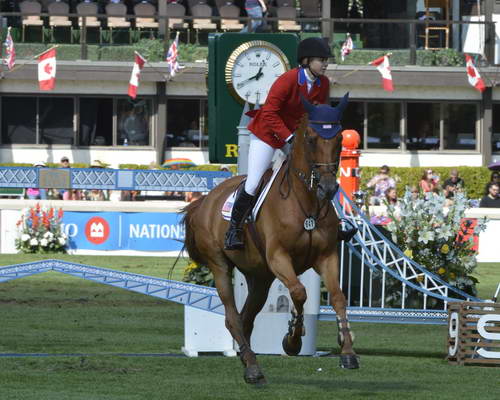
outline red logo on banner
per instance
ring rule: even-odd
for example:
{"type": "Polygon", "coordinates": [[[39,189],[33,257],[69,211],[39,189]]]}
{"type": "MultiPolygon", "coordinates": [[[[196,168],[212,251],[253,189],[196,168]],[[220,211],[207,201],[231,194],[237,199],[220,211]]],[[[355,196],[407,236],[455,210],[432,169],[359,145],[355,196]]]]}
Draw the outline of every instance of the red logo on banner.
{"type": "Polygon", "coordinates": [[[109,224],[106,220],[100,217],[92,217],[86,224],[85,229],[85,233],[87,240],[96,245],[104,243],[108,239],[110,232],[109,224]]]}

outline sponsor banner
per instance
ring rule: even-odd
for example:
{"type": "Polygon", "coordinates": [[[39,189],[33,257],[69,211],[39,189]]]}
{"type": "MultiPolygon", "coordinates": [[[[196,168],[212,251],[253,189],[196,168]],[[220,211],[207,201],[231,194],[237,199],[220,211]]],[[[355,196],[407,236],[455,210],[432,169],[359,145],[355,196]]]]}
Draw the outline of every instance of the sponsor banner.
{"type": "Polygon", "coordinates": [[[182,249],[185,236],[184,226],[180,222],[183,215],[175,213],[137,213],[115,212],[65,212],[63,217],[62,228],[69,240],[69,248],[76,250],[82,249],[89,250],[126,250],[149,251],[173,251],[182,249]]]}

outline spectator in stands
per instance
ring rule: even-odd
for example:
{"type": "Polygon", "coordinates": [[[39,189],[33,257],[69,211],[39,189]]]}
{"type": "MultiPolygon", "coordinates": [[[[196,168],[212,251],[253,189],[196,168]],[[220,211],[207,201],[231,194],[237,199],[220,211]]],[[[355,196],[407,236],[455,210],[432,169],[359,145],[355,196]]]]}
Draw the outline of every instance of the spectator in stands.
{"type": "Polygon", "coordinates": [[[488,190],[490,182],[491,183],[495,183],[500,185],[500,171],[494,171],[491,173],[490,180],[486,186],[485,189],[485,195],[488,195],[488,190]]]}
{"type": "MultiPolygon", "coordinates": [[[[29,188],[26,190],[26,194],[28,198],[29,199],[34,200],[38,199],[45,200],[47,199],[47,189],[33,188],[29,188]]],[[[35,164],[34,163],[34,167],[43,168],[47,167],[45,166],[47,165],[43,162],[39,162],[35,164]]]]}
{"type": "Polygon", "coordinates": [[[388,189],[397,187],[396,186],[394,179],[389,176],[390,169],[387,165],[383,165],[380,169],[379,174],[375,175],[367,184],[367,187],[370,188],[374,187],[374,193],[370,200],[370,205],[380,205],[382,201],[385,197],[385,193],[386,193],[388,189]]]}
{"type": "Polygon", "coordinates": [[[432,192],[436,192],[438,189],[439,176],[435,175],[433,169],[429,169],[424,171],[420,181],[419,185],[424,194],[432,192]]]}
{"type": "Polygon", "coordinates": [[[464,185],[464,183],[463,179],[459,177],[458,169],[454,168],[450,171],[450,177],[444,181],[443,186],[443,188],[446,192],[446,187],[452,187],[456,189],[463,189],[464,185]]]}
{"type": "Polygon", "coordinates": [[[414,185],[410,187],[409,190],[411,194],[412,198],[413,201],[417,200],[419,196],[419,188],[418,190],[417,186],[414,185]]]}
{"type": "Polygon", "coordinates": [[[264,14],[267,10],[266,3],[262,0],[245,0],[245,9],[247,13],[248,17],[255,18],[260,18],[259,20],[251,19],[250,22],[250,30],[248,23],[245,26],[240,32],[243,33],[255,32],[259,27],[263,26],[264,22],[262,19],[264,14]]]}
{"type": "Polygon", "coordinates": [[[397,192],[395,188],[391,187],[392,188],[387,189],[385,193],[385,199],[388,205],[396,207],[399,203],[397,196],[397,192]]]}
{"type": "Polygon", "coordinates": [[[68,189],[70,190],[65,190],[63,194],[63,200],[82,200],[82,196],[80,191],[75,189],[68,189]]]}
{"type": "Polygon", "coordinates": [[[479,207],[496,208],[500,208],[500,198],[499,193],[500,189],[500,185],[496,183],[492,182],[490,182],[487,186],[488,190],[488,194],[486,195],[481,199],[479,207]]]}

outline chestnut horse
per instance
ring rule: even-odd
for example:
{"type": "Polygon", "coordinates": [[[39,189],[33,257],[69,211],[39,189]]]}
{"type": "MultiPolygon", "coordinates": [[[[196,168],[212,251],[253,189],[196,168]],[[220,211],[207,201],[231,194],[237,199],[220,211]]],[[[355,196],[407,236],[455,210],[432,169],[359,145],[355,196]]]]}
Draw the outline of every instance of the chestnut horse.
{"type": "Polygon", "coordinates": [[[288,288],[295,308],[289,330],[283,340],[283,348],[288,355],[296,355],[300,352],[304,333],[303,318],[303,307],[307,296],[305,288],[297,277],[311,267],[322,277],[329,292],[337,315],[338,341],[341,347],[341,366],[345,368],[358,368],[358,362],[352,346],[353,340],[346,314],[346,301],[339,285],[339,265],[337,239],[339,220],[331,202],[337,188],[336,177],[342,145],[342,137],[340,133],[330,139],[324,139],[308,126],[307,115],[303,116],[287,161],[278,174],[260,210],[255,226],[261,240],[253,240],[246,225],[244,230],[245,246],[244,250],[224,250],[224,236],[229,224],[222,218],[221,209],[228,196],[242,183],[244,176],[237,176],[223,182],[207,195],[188,205],[185,209],[186,247],[191,258],[198,263],[209,267],[214,276],[217,290],[225,309],[225,325],[239,346],[240,358],[245,367],[244,378],[247,383],[265,383],[265,379],[249,344],[256,316],[265,304],[271,284],[276,277],[288,288]],[[233,293],[232,274],[234,267],[238,268],[246,278],[248,289],[248,296],[240,314],[237,310],[233,293]],[[260,251],[255,242],[262,243],[260,251]]]}

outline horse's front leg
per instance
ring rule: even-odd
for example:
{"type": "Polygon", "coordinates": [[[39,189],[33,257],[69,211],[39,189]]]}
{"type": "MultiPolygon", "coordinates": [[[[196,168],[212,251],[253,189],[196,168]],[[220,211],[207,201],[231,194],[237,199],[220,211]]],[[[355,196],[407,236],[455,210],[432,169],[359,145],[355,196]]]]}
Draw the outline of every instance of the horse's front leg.
{"type": "Polygon", "coordinates": [[[270,268],[275,275],[288,289],[295,308],[292,312],[292,318],[289,322],[289,328],[283,339],[282,345],[284,350],[287,355],[299,355],[302,345],[302,338],[305,334],[305,330],[303,322],[304,316],[304,304],[307,298],[306,290],[304,286],[298,279],[291,262],[290,256],[282,250],[276,250],[268,260],[270,268]]]}
{"type": "Polygon", "coordinates": [[[350,325],[347,318],[346,305],[346,300],[339,283],[339,264],[338,253],[336,252],[331,255],[321,260],[315,269],[318,274],[320,274],[330,295],[333,306],[337,315],[338,335],[338,343],[341,348],[340,359],[340,366],[343,368],[354,369],[359,368],[358,359],[354,351],[353,346],[354,335],[350,329],[350,325]]]}

